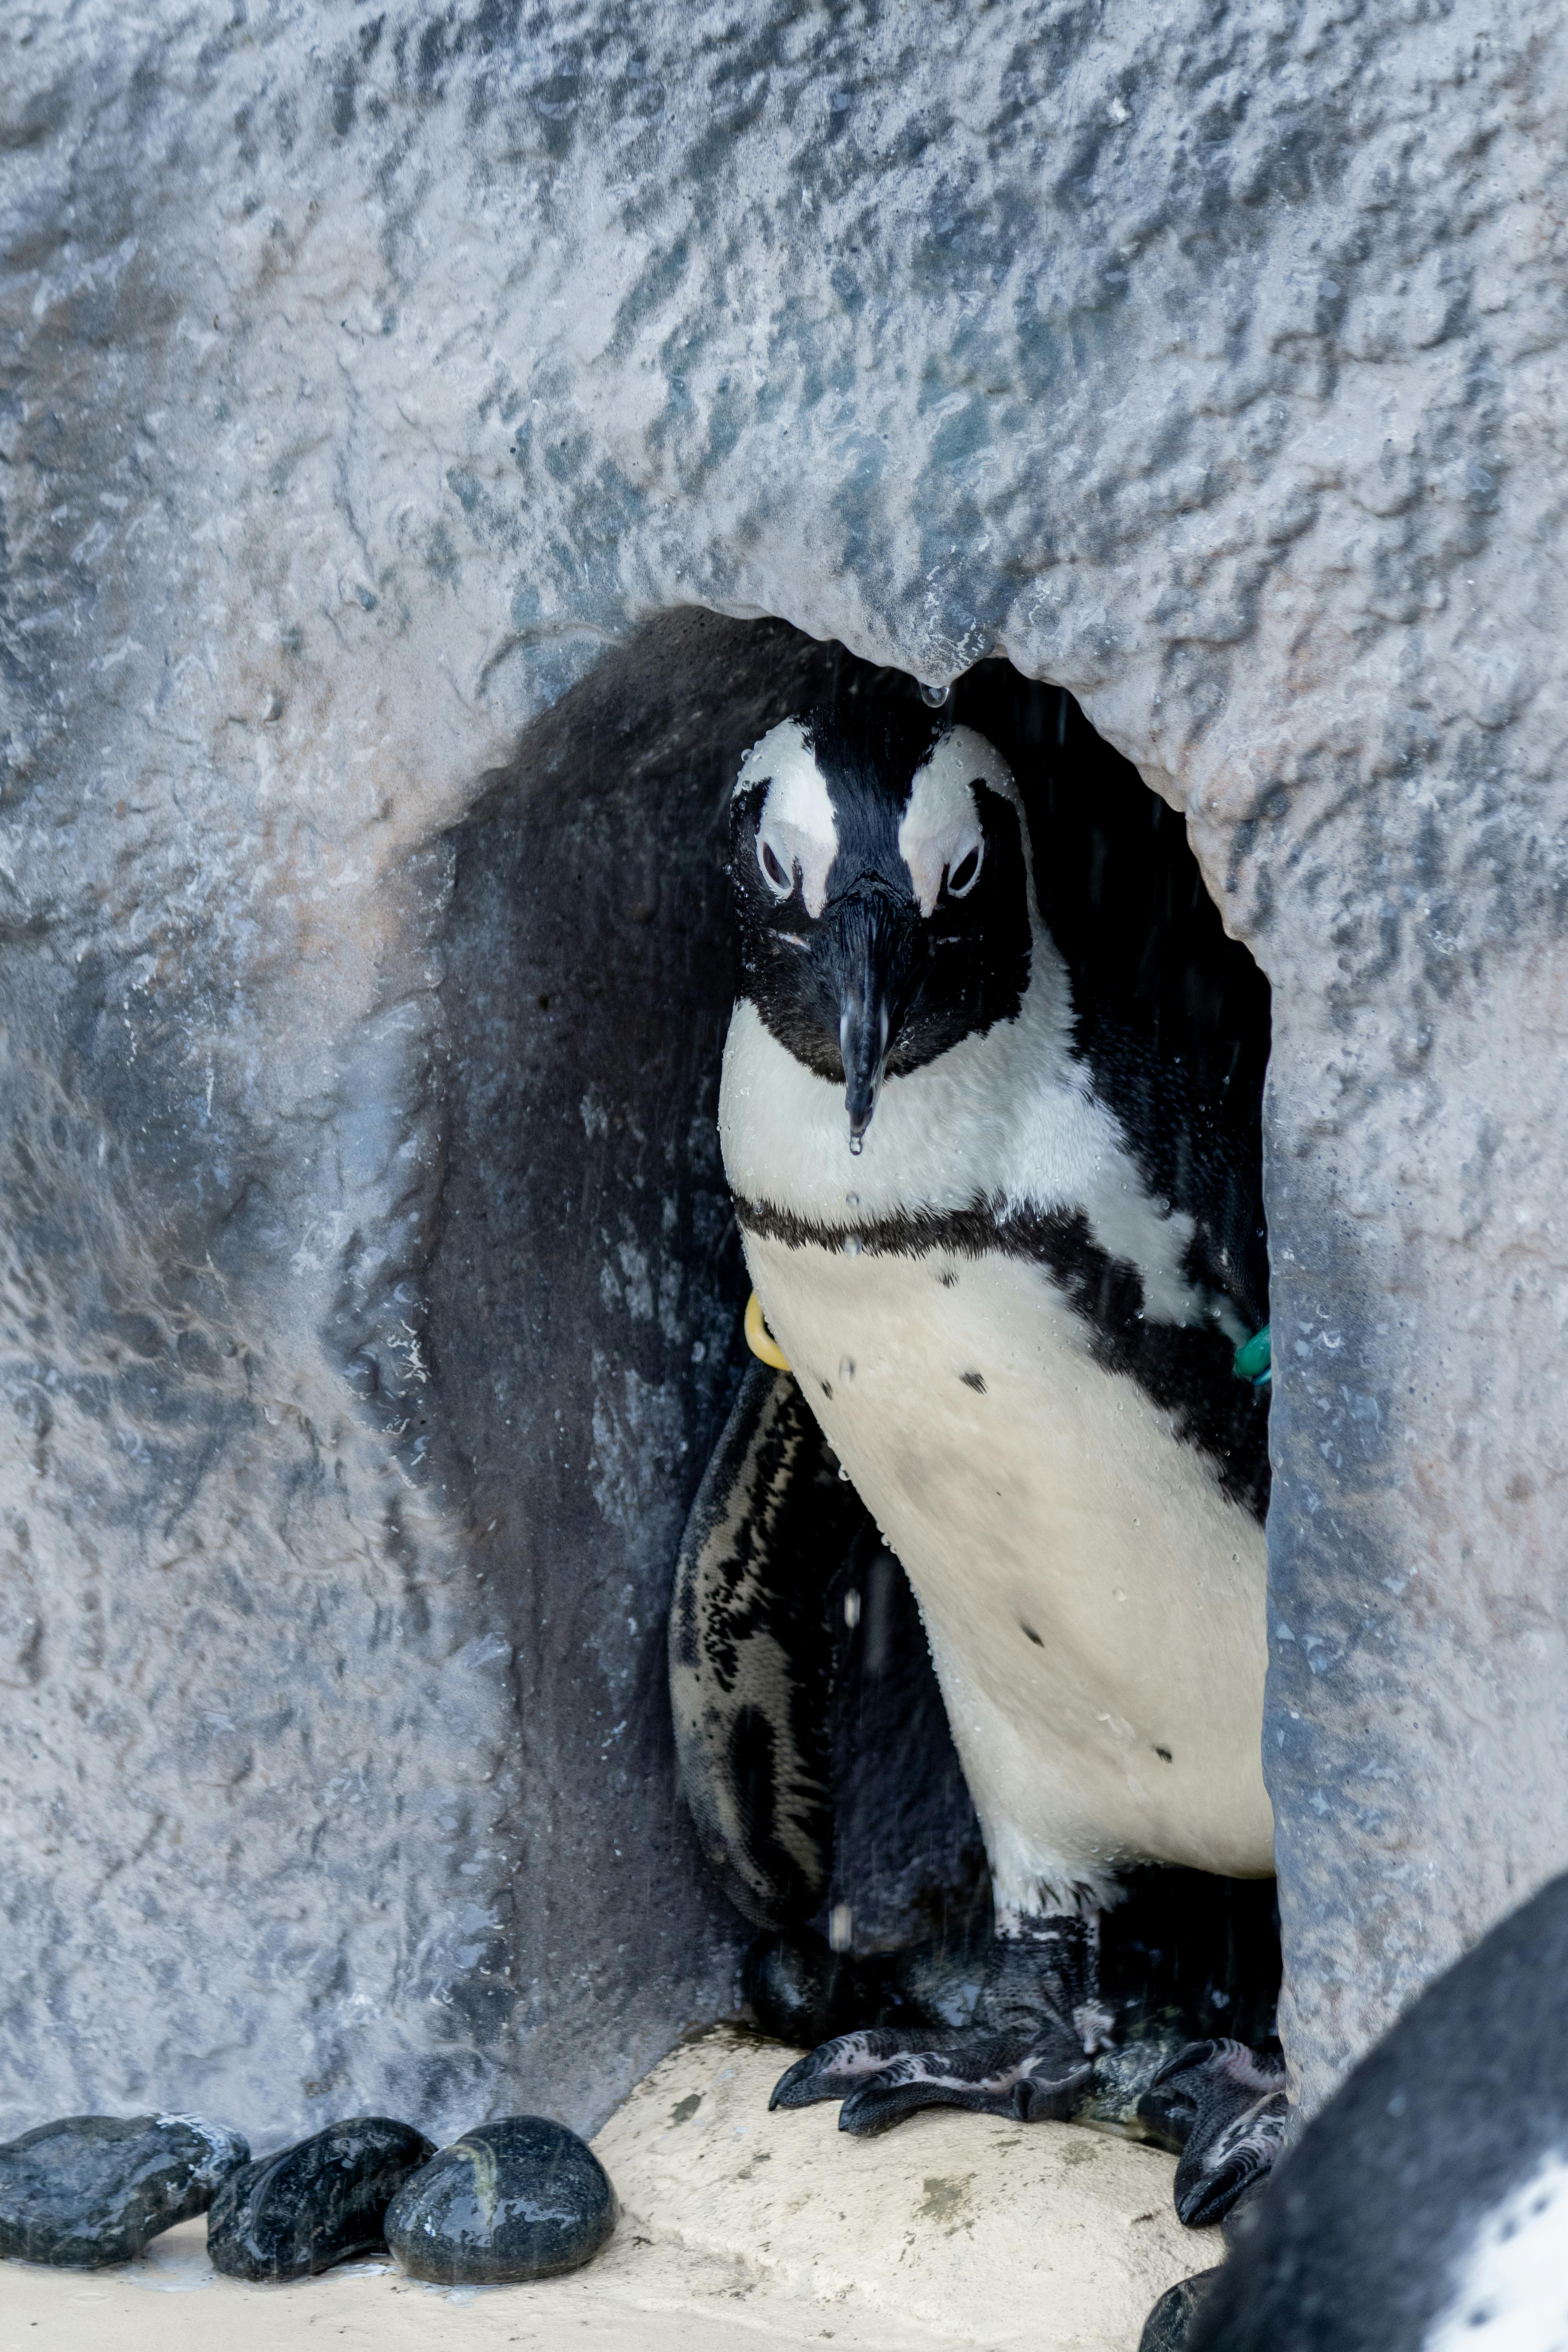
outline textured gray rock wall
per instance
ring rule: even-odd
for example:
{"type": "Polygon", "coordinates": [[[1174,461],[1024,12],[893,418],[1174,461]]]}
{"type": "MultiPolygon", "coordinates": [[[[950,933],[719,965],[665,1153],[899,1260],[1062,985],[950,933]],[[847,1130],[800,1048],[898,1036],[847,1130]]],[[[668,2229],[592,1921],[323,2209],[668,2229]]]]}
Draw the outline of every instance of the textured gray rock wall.
{"type": "MultiPolygon", "coordinates": [[[[682,2019],[724,2002],[731,1950],[670,1820],[658,1748],[592,1781],[561,1678],[593,1651],[593,1706],[648,1685],[653,1531],[716,1391],[677,1355],[710,1332],[717,1290],[694,1279],[665,1326],[639,1318],[617,1254],[634,1175],[584,1131],[606,1287],[562,1336],[618,1451],[591,1519],[578,1479],[499,1429],[486,1368],[534,1344],[526,1301],[499,1324],[446,1203],[471,1202],[499,1071],[441,992],[460,824],[550,708],[646,615],[687,604],[781,617],[938,679],[994,649],[1062,684],[1188,818],[1216,896],[1272,978],[1278,1030],[1269,1139],[1279,1373],[1269,1747],[1291,1979],[1289,2044],[1310,2100],[1435,1968],[1566,1859],[1560,1545],[1563,687],[1563,27],[1549,0],[1176,0],[1172,7],[550,7],[80,5],[8,9],[1,75],[7,773],[0,810],[9,1199],[5,1260],[7,2058],[18,2111],[155,2098],[245,2108],[257,2126],[399,2099],[446,2124],[514,2089],[587,2120],[682,2019]],[[635,1919],[586,1811],[554,1836],[556,1771],[585,1808],[609,1790],[653,1857],[635,1919]],[[492,1606],[542,1563],[593,1602],[568,1626],[492,1606]]],[[[544,1194],[512,1224],[513,1265],[552,1214],[544,1194]]]]}

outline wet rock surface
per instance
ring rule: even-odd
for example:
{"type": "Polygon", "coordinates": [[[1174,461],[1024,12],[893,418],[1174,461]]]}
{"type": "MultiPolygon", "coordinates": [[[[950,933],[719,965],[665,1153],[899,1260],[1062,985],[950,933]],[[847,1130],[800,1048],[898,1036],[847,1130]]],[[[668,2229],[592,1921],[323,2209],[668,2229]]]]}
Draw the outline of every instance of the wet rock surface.
{"type": "Polygon", "coordinates": [[[196,2118],[149,2115],[124,2119],[88,2116],[58,2119],[0,2146],[0,2255],[65,2268],[97,2268],[134,2260],[163,2231],[206,2210],[224,2179],[248,2159],[248,2146],[239,2135],[196,2118]]]}
{"type": "Polygon", "coordinates": [[[614,2228],[617,2205],[609,2178],[590,2147],[566,2127],[542,2118],[521,2116],[480,2126],[438,2154],[400,2193],[386,2214],[385,2239],[403,2269],[416,2278],[440,2284],[500,2284],[545,2278],[579,2268],[596,2253],[614,2228]]]}
{"type": "Polygon", "coordinates": [[[254,2281],[288,2281],[319,2273],[347,2259],[384,2247],[386,2208],[411,2176],[436,2154],[434,2144],[410,2126],[382,2116],[346,2119],[262,2161],[247,2164],[226,2180],[209,2215],[207,2250],[215,2267],[226,2275],[254,2281]]]}
{"type": "MultiPolygon", "coordinates": [[[[868,2147],[840,2130],[830,2106],[769,2116],[766,2097],[790,2051],[732,2028],[716,2028],[682,2045],[648,2075],[593,2144],[615,2185],[621,2218],[598,2257],[570,2275],[479,2295],[468,2286],[418,2286],[393,2264],[349,2265],[290,2289],[210,2276],[200,2218],[157,2240],[146,2261],[92,2279],[91,2352],[278,2352],[286,2340],[405,2352],[1131,2352],[1158,2296],[1215,2251],[1178,2224],[1171,2203],[1172,2158],[1104,2133],[931,2111],[868,2147]],[[146,2292],[203,2283],[210,2293],[146,2292]]],[[[84,2333],[80,2275],[0,2263],[0,2344],[31,2352],[80,2352],[84,2333]]]]}
{"type": "Polygon", "coordinates": [[[9,1973],[0,2086],[16,2116],[136,2105],[140,2081],[297,2137],[346,2107],[428,2116],[445,2138],[517,2094],[591,2129],[689,2019],[726,2011],[740,1949],[679,1813],[657,1665],[673,1546],[727,1395],[726,1221],[701,1073],[722,1040],[721,896],[700,830],[755,650],[710,678],[659,640],[676,761],[649,776],[650,705],[601,703],[591,793],[554,717],[648,617],[691,606],[778,617],[940,683],[994,649],[1059,685],[1188,818],[1206,877],[1273,984],[1268,1216],[1277,1265],[1268,1759],[1290,1979],[1283,2038],[1313,2102],[1437,1969],[1563,1860],[1568,1573],[1551,1498],[1563,1482],[1561,1172],[1568,1149],[1562,421],[1564,12],[1548,0],[1043,10],[803,12],[790,0],[527,10],[394,0],[359,16],[80,4],[0,12],[5,354],[5,1282],[0,1299],[9,1973]],[[510,774],[521,886],[486,906],[451,834],[510,774]],[[543,824],[568,783],[582,833],[543,824]]]}

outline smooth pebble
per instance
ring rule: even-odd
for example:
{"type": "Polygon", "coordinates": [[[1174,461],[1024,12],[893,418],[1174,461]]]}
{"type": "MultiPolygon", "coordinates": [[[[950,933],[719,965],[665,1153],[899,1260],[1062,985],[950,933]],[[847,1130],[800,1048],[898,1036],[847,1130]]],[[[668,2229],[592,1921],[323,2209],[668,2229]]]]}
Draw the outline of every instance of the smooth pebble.
{"type": "Polygon", "coordinates": [[[588,2146],[568,2128],[542,2117],[516,2116],[480,2126],[441,2152],[397,2195],[386,2215],[386,2240],[401,2267],[414,2277],[438,2284],[487,2284],[534,2280],[576,2269],[595,2256],[614,2228],[617,2205],[610,2180],[588,2146]]]}
{"type": "Polygon", "coordinates": [[[75,2116],[50,2122],[0,2146],[0,2255],[68,2268],[97,2268],[138,2259],[159,2233],[206,2210],[226,2177],[248,2160],[248,2146],[239,2134],[188,2116],[145,2115],[128,2118],[75,2116]]]}
{"type": "Polygon", "coordinates": [[[226,2181],[208,2216],[208,2254],[216,2269],[230,2276],[256,2282],[282,2282],[311,2276],[384,2245],[385,2211],[394,2196],[435,2154],[434,2145],[412,2126],[384,2116],[363,2116],[342,2120],[266,2159],[247,2164],[226,2181]]]}

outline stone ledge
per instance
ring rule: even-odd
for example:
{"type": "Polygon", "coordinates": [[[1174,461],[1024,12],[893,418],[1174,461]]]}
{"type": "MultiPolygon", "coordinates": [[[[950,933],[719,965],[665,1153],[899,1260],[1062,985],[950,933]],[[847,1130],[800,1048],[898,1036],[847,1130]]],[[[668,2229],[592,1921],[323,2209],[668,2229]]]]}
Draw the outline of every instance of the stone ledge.
{"type": "Polygon", "coordinates": [[[879,2140],[855,2141],[838,2133],[835,2108],[769,2116],[766,2095],[789,2053],[754,2035],[720,2027],[679,2048],[647,2075],[594,2142],[619,2191],[623,2215],[607,2252],[584,2273],[532,2287],[437,2290],[404,2279],[387,2263],[356,2264],[297,2287],[257,2288],[217,2277],[205,2259],[204,2221],[169,2231],[145,2263],[94,2275],[0,2263],[0,2336],[47,2352],[100,2342],[123,2352],[197,2352],[220,2334],[226,2352],[254,2352],[318,2335],[368,2347],[582,2347],[582,2352],[716,2352],[732,2343],[779,2349],[832,2342],[837,2352],[1134,2352],[1144,2315],[1164,2287],[1217,2258],[1217,2235],[1183,2231],[1171,2205],[1172,2158],[1078,2126],[1017,2125],[950,2112],[913,2117],[879,2140]]]}

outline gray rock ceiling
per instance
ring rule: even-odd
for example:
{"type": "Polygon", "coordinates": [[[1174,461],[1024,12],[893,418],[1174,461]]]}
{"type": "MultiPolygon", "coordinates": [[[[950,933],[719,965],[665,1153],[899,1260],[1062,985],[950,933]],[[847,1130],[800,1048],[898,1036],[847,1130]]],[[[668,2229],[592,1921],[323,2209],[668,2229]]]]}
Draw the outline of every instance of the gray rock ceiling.
{"type": "MultiPolygon", "coordinates": [[[[640,624],[679,606],[780,619],[939,681],[994,650],[1066,687],[1187,820],[1212,888],[1275,989],[1269,1174],[1278,1374],[1269,1748],[1290,1980],[1287,2042],[1310,2102],[1430,1973],[1567,1857],[1559,1374],[1564,1353],[1562,564],[1565,33],[1547,0],[956,6],[12,6],[0,66],[4,772],[0,820],[8,1202],[3,1317],[7,1994],[0,2036],[18,2116],[142,2100],[228,2108],[258,2129],[396,2102],[456,2128],[516,2083],[574,2123],[594,2122],[682,2024],[728,2002],[735,1932],[699,1879],[655,1724],[659,1580],[721,1388],[725,1277],[692,1241],[712,1186],[699,1055],[663,1090],[681,1131],[637,1131],[647,1057],[591,1042],[555,1065],[541,1169],[586,1171],[555,1284],[597,1302],[540,1322],[563,1210],[523,1202],[481,1284],[510,1286],[518,1320],[429,1336],[455,1258],[453,1154],[473,1192],[480,1108],[525,1051],[503,1007],[488,1031],[442,984],[482,934],[450,927],[483,893],[451,828],[496,793],[526,813],[506,857],[591,858],[661,911],[616,986],[673,991],[697,1039],[714,988],[679,940],[722,759],[791,677],[785,640],[735,677],[731,637],[614,663],[640,624]],[[569,744],[548,715],[575,688],[591,716],[569,744]],[[480,1464],[464,1402],[489,1377],[480,1464]],[[506,1349],[527,1405],[502,1431],[506,1349]]],[[[549,890],[495,955],[560,965],[549,890]]]]}

